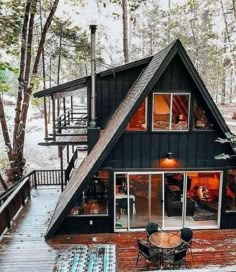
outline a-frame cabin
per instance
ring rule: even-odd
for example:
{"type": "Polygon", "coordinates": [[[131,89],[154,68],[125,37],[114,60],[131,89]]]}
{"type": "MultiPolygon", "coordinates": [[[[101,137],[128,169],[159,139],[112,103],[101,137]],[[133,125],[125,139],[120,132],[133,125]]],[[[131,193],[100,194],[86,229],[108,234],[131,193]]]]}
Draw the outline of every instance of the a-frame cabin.
{"type": "MultiPolygon", "coordinates": [[[[177,40],[153,56],[96,74],[96,124],[88,128],[88,154],[74,174],[62,193],[46,233],[46,239],[57,233],[90,233],[143,230],[149,221],[157,222],[165,229],[179,229],[185,226],[195,229],[220,228],[236,228],[236,162],[233,158],[229,160],[216,160],[214,157],[222,153],[233,154],[233,147],[229,144],[221,144],[215,141],[218,138],[225,138],[230,132],[223,118],[188,56],[180,41],[177,40]]],[[[87,88],[88,104],[88,125],[90,120],[91,77],[86,77],[35,94],[36,97],[72,94],[71,92],[80,88],[87,88]]],[[[52,144],[58,144],[55,136],[52,144]]]]}

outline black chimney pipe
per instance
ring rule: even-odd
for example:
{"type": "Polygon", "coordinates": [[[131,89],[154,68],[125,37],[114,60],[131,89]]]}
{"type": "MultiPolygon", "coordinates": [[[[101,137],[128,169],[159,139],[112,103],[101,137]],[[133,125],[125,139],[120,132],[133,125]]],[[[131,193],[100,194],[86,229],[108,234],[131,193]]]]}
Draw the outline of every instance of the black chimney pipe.
{"type": "Polygon", "coordinates": [[[97,25],[90,25],[91,37],[91,110],[90,127],[95,128],[96,126],[96,102],[95,91],[96,93],[95,86],[96,66],[96,55],[95,51],[96,37],[96,33],[97,25]]]}

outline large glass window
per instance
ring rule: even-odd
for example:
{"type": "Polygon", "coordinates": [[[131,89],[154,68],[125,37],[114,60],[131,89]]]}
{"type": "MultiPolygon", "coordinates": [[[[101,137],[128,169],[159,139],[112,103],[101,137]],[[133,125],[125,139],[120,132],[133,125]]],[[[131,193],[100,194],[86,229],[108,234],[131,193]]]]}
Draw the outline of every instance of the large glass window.
{"type": "Polygon", "coordinates": [[[93,178],[90,182],[87,187],[80,196],[71,210],[70,215],[108,215],[108,200],[109,178],[109,172],[106,170],[100,170],[93,178]]]}
{"type": "Polygon", "coordinates": [[[194,222],[188,221],[186,222],[188,226],[191,225],[191,226],[200,225],[204,223],[209,225],[213,224],[214,226],[217,222],[218,218],[220,183],[220,176],[221,176],[220,172],[187,172],[188,182],[188,187],[187,194],[188,198],[195,202],[195,208],[193,216],[194,222]]]}
{"type": "Polygon", "coordinates": [[[147,99],[145,99],[141,104],[137,111],[135,113],[132,117],[126,128],[127,131],[143,131],[147,130],[147,109],[146,103],[147,105],[147,99]]]}
{"type": "Polygon", "coordinates": [[[226,207],[226,210],[231,211],[236,211],[236,169],[229,169],[227,175],[227,180],[226,195],[226,199],[225,203],[226,207]]]}
{"type": "Polygon", "coordinates": [[[189,94],[162,94],[154,93],[153,96],[153,127],[152,125],[153,130],[188,130],[189,118],[189,94]]]}

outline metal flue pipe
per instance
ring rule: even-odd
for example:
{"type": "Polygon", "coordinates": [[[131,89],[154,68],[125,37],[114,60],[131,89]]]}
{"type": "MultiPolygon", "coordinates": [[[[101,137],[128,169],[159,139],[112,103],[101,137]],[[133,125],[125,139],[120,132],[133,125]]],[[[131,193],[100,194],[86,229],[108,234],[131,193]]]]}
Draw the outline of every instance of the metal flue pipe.
{"type": "Polygon", "coordinates": [[[95,67],[96,57],[95,49],[96,37],[96,32],[97,26],[95,25],[90,25],[91,37],[91,108],[90,106],[91,110],[90,127],[96,127],[96,102],[95,91],[96,93],[95,86],[96,67],[96,65],[95,67]]]}

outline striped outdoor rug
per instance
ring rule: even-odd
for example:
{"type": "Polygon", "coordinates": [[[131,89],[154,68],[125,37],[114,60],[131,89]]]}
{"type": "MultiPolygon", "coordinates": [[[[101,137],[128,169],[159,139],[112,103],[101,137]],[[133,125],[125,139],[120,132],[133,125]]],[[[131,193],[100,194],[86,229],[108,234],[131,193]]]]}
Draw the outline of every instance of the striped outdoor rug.
{"type": "Polygon", "coordinates": [[[97,244],[87,245],[80,244],[76,245],[71,245],[70,247],[62,249],[57,255],[55,264],[52,272],[111,272],[116,271],[116,246],[112,244],[97,244]]]}

